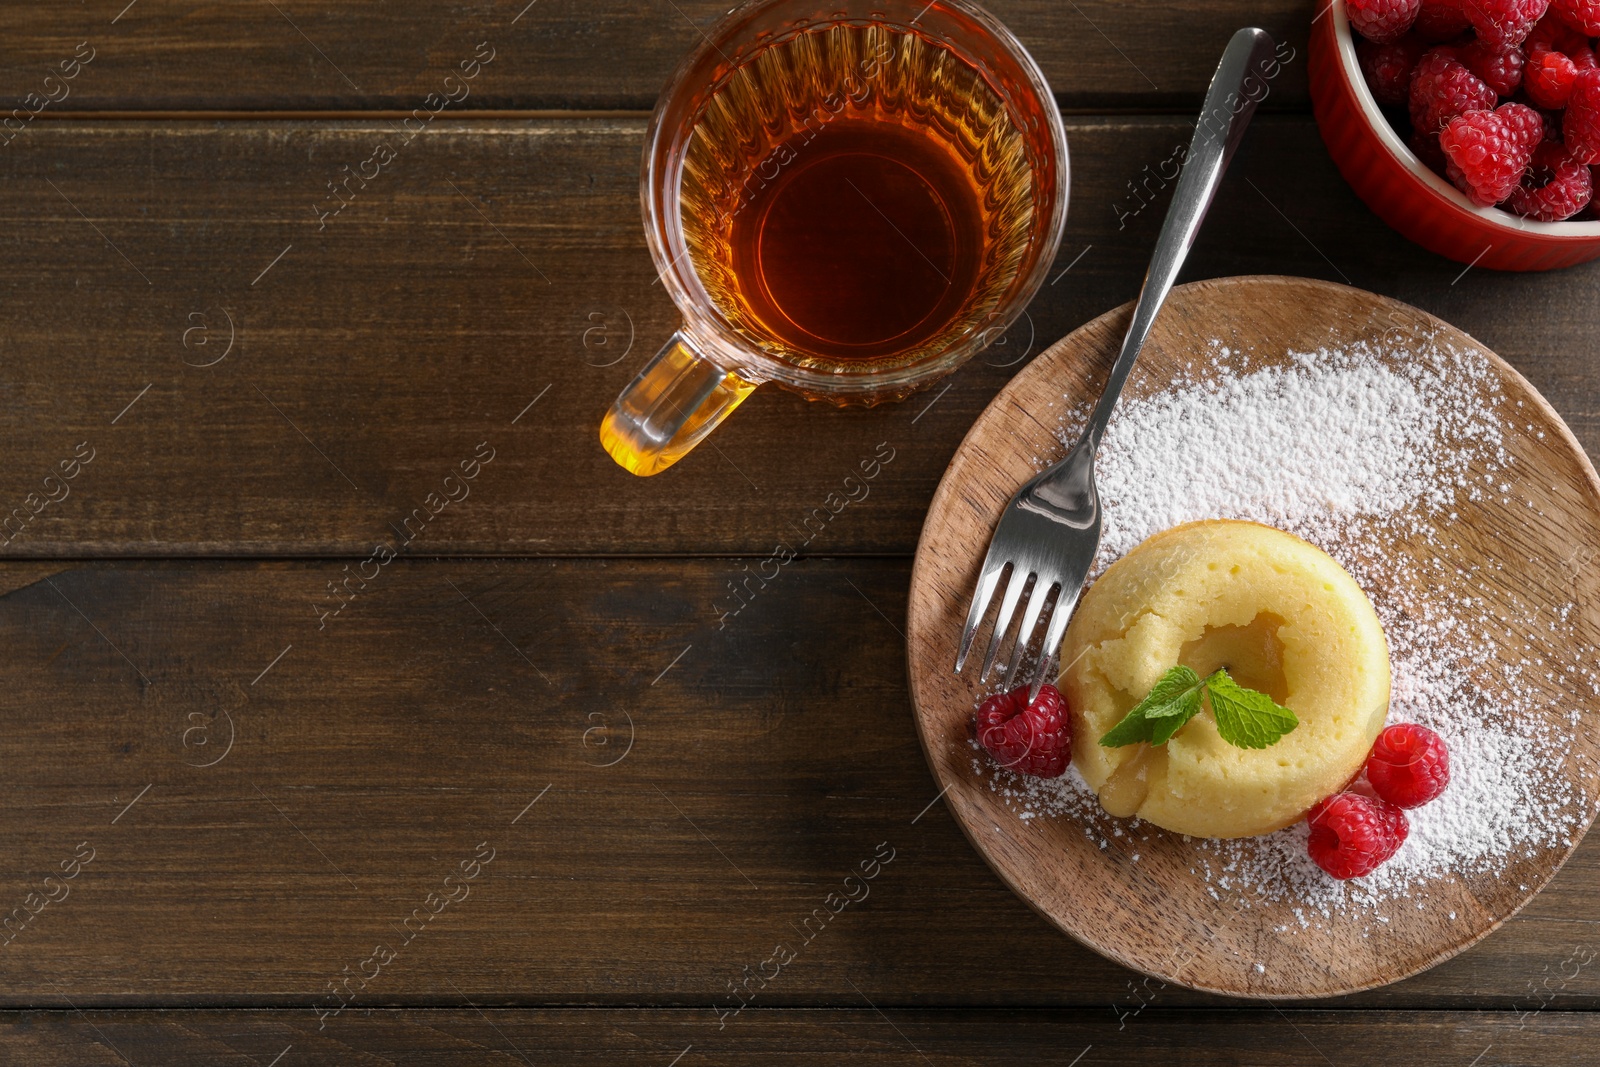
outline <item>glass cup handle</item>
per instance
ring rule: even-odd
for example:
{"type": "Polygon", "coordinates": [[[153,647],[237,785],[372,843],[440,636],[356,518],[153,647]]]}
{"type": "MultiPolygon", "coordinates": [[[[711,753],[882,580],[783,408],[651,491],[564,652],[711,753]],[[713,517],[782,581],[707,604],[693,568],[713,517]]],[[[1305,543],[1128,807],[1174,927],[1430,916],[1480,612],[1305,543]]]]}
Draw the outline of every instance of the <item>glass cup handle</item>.
{"type": "Polygon", "coordinates": [[[602,421],[599,434],[604,448],[621,467],[638,476],[649,476],[665,470],[689,452],[727,417],[758,385],[720,367],[699,353],[684,332],[678,331],[619,396],[602,421]]]}

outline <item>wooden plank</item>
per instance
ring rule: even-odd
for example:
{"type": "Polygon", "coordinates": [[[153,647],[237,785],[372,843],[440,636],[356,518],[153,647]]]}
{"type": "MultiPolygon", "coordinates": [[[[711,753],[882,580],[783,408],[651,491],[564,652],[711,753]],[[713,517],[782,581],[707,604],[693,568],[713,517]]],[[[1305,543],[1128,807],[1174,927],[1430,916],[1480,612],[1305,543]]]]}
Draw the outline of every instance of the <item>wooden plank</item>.
{"type": "MultiPolygon", "coordinates": [[[[1114,1017],[1139,1006],[1219,1003],[1136,977],[1057,934],[993,877],[941,806],[912,729],[900,633],[909,568],[902,560],[798,560],[750,590],[739,614],[720,619],[746,561],[411,561],[395,560],[320,630],[313,608],[344,562],[131,562],[6,568],[0,607],[0,767],[1,913],[12,917],[0,955],[0,1007],[36,1007],[64,994],[75,1006],[292,1006],[310,1012],[384,1005],[653,1005],[693,1008],[704,1021],[737,1005],[730,988],[769,975],[753,1006],[859,1006],[858,993],[896,1005],[1077,1005],[1114,1017]],[[794,958],[771,978],[778,944],[794,958]]],[[[1600,1007],[1595,928],[1600,918],[1600,845],[1591,840],[1526,912],[1464,956],[1409,982],[1336,1002],[1344,1007],[1600,1007]]]]}
{"type": "MultiPolygon", "coordinates": [[[[30,5],[8,13],[7,53],[0,80],[19,107],[29,91],[60,97],[62,86],[42,81],[87,42],[93,58],[47,113],[116,109],[395,109],[410,112],[485,41],[495,56],[458,106],[466,108],[650,108],[678,62],[729,7],[727,0],[597,4],[576,0],[457,0],[333,6],[296,0],[267,4],[186,5],[173,0],[138,0],[119,15],[120,2],[90,9],[78,4],[30,5]]],[[[1044,0],[996,0],[988,7],[1007,23],[1036,57],[1064,107],[1197,107],[1228,36],[1241,25],[1260,25],[1297,50],[1272,106],[1306,104],[1304,57],[1311,9],[1289,0],[1117,4],[1106,0],[1062,4],[1044,0]]]]}
{"type": "Polygon", "coordinates": [[[1107,1012],[1063,1011],[872,1009],[878,990],[861,983],[852,1010],[753,1010],[721,1031],[706,1011],[621,1008],[596,1010],[386,1010],[334,1020],[323,1030],[308,1012],[221,1010],[26,1012],[0,1014],[0,1050],[9,1061],[45,1067],[107,1067],[129,1063],[199,1063],[261,1067],[423,1063],[436,1067],[489,1063],[676,1065],[741,1064],[1003,1065],[1019,1062],[1065,1067],[1173,1063],[1203,1067],[1258,1067],[1395,1062],[1427,1067],[1497,1067],[1518,1062],[1563,1067],[1591,1064],[1600,1018],[1573,1013],[1374,1012],[1152,1009],[1122,1024],[1107,1012]]]}
{"type": "MultiPolygon", "coordinates": [[[[37,125],[1,154],[5,335],[1,340],[0,516],[27,506],[0,553],[21,556],[367,553],[406,521],[483,442],[495,453],[464,499],[431,519],[410,550],[432,554],[763,553],[781,540],[809,552],[910,553],[932,490],[964,432],[1024,357],[1135,293],[1160,221],[1162,163],[1189,133],[1173,119],[1073,119],[1074,176],[1067,237],[1050,282],[1006,340],[936,389],[899,405],[842,411],[761,389],[701,451],[654,480],[623,475],[596,443],[599,416],[677,321],[644,248],[636,197],[641,120],[607,119],[451,123],[442,117],[323,227],[328,181],[396,136],[385,123],[100,123],[37,125]],[[828,518],[824,503],[882,446],[894,451],[865,499],[828,518]],[[95,457],[56,503],[42,481],[84,442],[95,457]]],[[[1200,240],[1189,277],[1286,272],[1346,281],[1411,301],[1474,334],[1531,377],[1592,452],[1600,448],[1599,266],[1531,277],[1467,270],[1414,248],[1365,211],[1334,170],[1309,119],[1267,117],[1254,128],[1200,240]]]]}

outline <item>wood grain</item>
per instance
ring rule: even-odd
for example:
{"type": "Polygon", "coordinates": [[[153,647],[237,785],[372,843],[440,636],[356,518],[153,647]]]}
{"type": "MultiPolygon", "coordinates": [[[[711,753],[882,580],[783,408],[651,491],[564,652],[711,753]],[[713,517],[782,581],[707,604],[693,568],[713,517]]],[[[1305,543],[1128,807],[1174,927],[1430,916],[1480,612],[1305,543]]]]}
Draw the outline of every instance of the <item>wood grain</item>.
{"type": "Polygon", "coordinates": [[[1494,1067],[1530,1063],[1567,1067],[1591,1063],[1587,1052],[1600,1035],[1600,1020],[1574,1013],[1374,1012],[1352,1019],[1348,1012],[1176,1010],[1155,1007],[1121,1021],[1111,1012],[873,1009],[862,1004],[879,993],[865,984],[853,1010],[757,1011],[720,1031],[705,1012],[645,1009],[484,1011],[475,1009],[382,1011],[339,1020],[322,1031],[307,1013],[233,1011],[61,1011],[0,1014],[0,1055],[38,1067],[114,1067],[129,1063],[200,1063],[262,1067],[283,1056],[277,1067],[364,1064],[458,1067],[488,1063],[563,1065],[613,1064],[696,1067],[709,1063],[889,1065],[1001,1065],[1023,1062],[1061,1067],[1178,1063],[1191,1067],[1283,1067],[1294,1063],[1401,1062],[1419,1067],[1494,1067]]]}
{"type": "MultiPolygon", "coordinates": [[[[80,441],[99,451],[68,499],[46,507],[0,547],[4,557],[336,555],[362,558],[484,440],[498,451],[468,500],[439,515],[413,549],[439,555],[771,553],[885,440],[899,451],[866,500],[837,517],[807,551],[910,554],[931,493],[964,431],[1016,370],[1050,342],[1136,294],[1167,193],[1156,184],[1136,198],[1128,186],[1189,138],[1185,122],[1155,118],[1070,120],[1074,180],[1066,240],[1051,280],[1005,341],[934,390],[895,406],[842,412],[762,389],[697,454],[653,480],[625,476],[599,448],[598,418],[676,322],[645,249],[636,198],[642,119],[454,122],[447,113],[321,230],[314,212],[341,166],[359,166],[393,130],[385,122],[91,122],[34,126],[1,152],[0,303],[8,324],[0,345],[0,515],[19,507],[80,441]]],[[[1322,277],[1392,294],[1469,330],[1527,374],[1591,450],[1600,449],[1597,266],[1542,276],[1508,276],[1456,266],[1410,246],[1363,209],[1332,167],[1309,119],[1257,120],[1195,250],[1189,276],[1277,271],[1322,277]]]]}
{"type": "Polygon", "coordinates": [[[1074,198],[1054,279],[1000,346],[933,391],[896,407],[838,412],[763,389],[696,456],[648,482],[618,472],[594,439],[599,415],[677,321],[642,242],[636,187],[645,115],[671,70],[728,0],[201,3],[8,4],[0,83],[16,108],[84,44],[95,52],[62,99],[0,142],[0,648],[0,1063],[113,1064],[944,1063],[1587,1063],[1596,1034],[1600,843],[1585,844],[1544,892],[1494,937],[1416,979],[1326,1002],[1345,1011],[1225,1010],[1222,999],[1142,978],[1053,931],[987,868],[956,827],[918,750],[901,649],[911,553],[936,484],[968,426],[1031,355],[1136,293],[1170,186],[1162,178],[1225,41],[1238,25],[1259,24],[1294,47],[1194,253],[1191,276],[1280,271],[1351,282],[1403,298],[1473,332],[1531,377],[1591,450],[1600,448],[1599,266],[1538,278],[1467,272],[1407,245],[1363,209],[1333,169],[1306,112],[1304,2],[991,0],[1040,62],[1069,118],[1074,198]],[[327,184],[358,168],[482,41],[496,51],[480,78],[339,210],[327,184]],[[845,882],[885,841],[897,851],[861,899],[818,926],[845,882]],[[399,953],[337,1017],[328,985],[372,968],[378,941],[399,953]],[[859,501],[837,497],[883,445],[895,450],[859,501]],[[753,981],[780,941],[799,953],[777,980],[753,981]],[[732,982],[760,995],[731,1020],[732,982]],[[775,544],[802,554],[769,578],[775,544]],[[482,442],[495,456],[463,482],[482,442]]]}
{"type": "MultiPolygon", "coordinates": [[[[319,630],[311,605],[346,562],[171,561],[34,566],[0,599],[0,915],[39,910],[0,948],[0,1007],[36,1007],[63,992],[76,1006],[277,1005],[311,1014],[344,970],[371,972],[378,944],[400,952],[340,1020],[366,1005],[734,1005],[727,983],[745,981],[783,944],[798,956],[755,1000],[754,1006],[860,1006],[851,981],[882,1006],[1081,1006],[1110,1017],[1154,998],[1159,1005],[1218,1003],[1215,998],[1145,981],[1056,932],[995,877],[954,824],[920,753],[906,686],[902,637],[909,569],[904,560],[796,560],[720,626],[749,560],[396,561],[319,630]],[[497,851],[467,893],[428,921],[420,934],[412,917],[432,893],[460,896],[460,865],[484,842],[497,851]],[[827,915],[845,893],[861,897],[860,868],[886,841],[896,856],[870,881],[865,898],[827,915]],[[66,885],[68,896],[41,907],[83,841],[95,852],[66,885]]],[[[1600,968],[1579,962],[1597,946],[1600,846],[1591,841],[1519,918],[1452,963],[1393,987],[1337,1001],[1341,1007],[1600,1007],[1600,968]]]]}
{"type": "MultiPolygon", "coordinates": [[[[726,0],[677,0],[672,4],[530,0],[410,0],[382,5],[328,5],[304,0],[192,6],[173,0],[140,0],[114,23],[122,3],[91,7],[79,4],[20,5],[8,14],[8,45],[0,81],[15,96],[46,91],[41,81],[84,40],[96,49],[95,57],[52,113],[115,109],[397,109],[409,113],[483,40],[495,47],[497,58],[460,106],[467,108],[651,108],[675,66],[730,5],[726,0]]],[[[1311,8],[1290,0],[1118,4],[1104,0],[1064,4],[1043,0],[996,0],[986,6],[1013,28],[1041,65],[1064,107],[1197,107],[1227,38],[1238,26],[1260,25],[1298,50],[1268,106],[1306,106],[1304,55],[1311,8]]]]}
{"type": "MultiPolygon", "coordinates": [[[[1314,915],[1308,930],[1299,919],[1313,905],[1288,894],[1257,896],[1258,886],[1216,886],[1189,839],[1151,825],[1109,841],[1109,827],[1089,835],[1074,815],[1025,821],[972,765],[971,713],[985,691],[972,671],[958,677],[949,669],[994,524],[1017,485],[1065,452],[1057,437],[1065,406],[1093,401],[1117,353],[1131,308],[1098,319],[1046,351],[1007,387],[969,432],[931,505],[913,576],[908,625],[909,671],[923,745],[953,812],[1002,878],[1062,929],[1109,956],[1164,980],[1239,996],[1268,998],[1324,996],[1387,984],[1433,966],[1480,940],[1529,901],[1577,844],[1554,841],[1514,854],[1500,873],[1451,871],[1418,890],[1428,908],[1348,906],[1314,915]]],[[[1559,766],[1561,815],[1584,830],[1593,819],[1600,745],[1588,729],[1571,729],[1568,715],[1596,716],[1600,707],[1581,681],[1558,681],[1558,675],[1586,670],[1600,644],[1600,576],[1569,561],[1600,554],[1600,478],[1558,418],[1523,380],[1489,353],[1494,389],[1463,379],[1458,388],[1475,390],[1506,436],[1505,494],[1461,495],[1451,507],[1448,536],[1386,530],[1380,558],[1389,584],[1366,592],[1381,603],[1424,603],[1436,557],[1447,575],[1470,574],[1486,619],[1507,619],[1499,670],[1520,675],[1523,655],[1549,667],[1520,680],[1559,766]],[[1552,611],[1568,624],[1553,631],[1552,611]]],[[[1184,377],[1217,338],[1231,348],[1230,364],[1240,373],[1291,365],[1288,353],[1367,345],[1396,360],[1432,344],[1446,351],[1482,351],[1473,339],[1398,302],[1348,288],[1294,278],[1230,278],[1180,287],[1170,297],[1124,393],[1126,399],[1155,395],[1184,377]]]]}

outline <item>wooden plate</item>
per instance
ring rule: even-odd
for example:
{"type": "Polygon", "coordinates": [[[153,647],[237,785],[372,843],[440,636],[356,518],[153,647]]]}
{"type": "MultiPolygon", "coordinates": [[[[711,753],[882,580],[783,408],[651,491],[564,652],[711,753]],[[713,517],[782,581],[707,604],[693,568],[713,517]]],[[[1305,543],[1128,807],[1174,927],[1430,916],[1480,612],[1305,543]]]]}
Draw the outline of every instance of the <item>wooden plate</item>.
{"type": "MultiPolygon", "coordinates": [[[[1592,725],[1567,721],[1569,711],[1592,717],[1600,704],[1593,690],[1536,668],[1523,679],[1549,718],[1573,737],[1564,761],[1557,752],[1548,772],[1570,782],[1570,839],[1514,856],[1499,875],[1444,876],[1424,884],[1425,909],[1400,900],[1383,914],[1336,911],[1307,928],[1297,919],[1294,899],[1260,902],[1235,913],[1196,870],[1197,844],[1144,823],[1131,835],[1091,841],[1078,819],[1064,815],[1022,819],[976,764],[969,723],[981,694],[974,671],[953,675],[955,649],[982,557],[1001,509],[1020,482],[1065,451],[1058,438],[1067,410],[1097,396],[1127,325],[1130,304],[1089,323],[1035,358],[992,402],[965,438],[935,495],[917,552],[907,616],[910,683],[926,756],[967,836],[1007,884],[1060,929],[1113,960],[1166,981],[1229,995],[1274,998],[1336,995],[1393,982],[1437,964],[1477,942],[1520,909],[1557,871],[1594,818],[1599,748],[1592,725]]],[[[1520,375],[1465,334],[1407,305],[1352,288],[1287,277],[1247,277],[1193,283],[1174,290],[1127,388],[1128,398],[1157,393],[1219,338],[1242,372],[1282,364],[1288,351],[1420,335],[1486,353],[1503,395],[1496,403],[1512,465],[1502,474],[1512,491],[1461,507],[1446,550],[1488,575],[1485,614],[1511,631],[1506,662],[1594,663],[1600,638],[1600,526],[1600,480],[1562,420],[1520,375]],[[1536,609],[1573,605],[1559,634],[1536,609]]],[[[1440,550],[1401,539],[1385,550],[1420,557],[1440,550]]]]}

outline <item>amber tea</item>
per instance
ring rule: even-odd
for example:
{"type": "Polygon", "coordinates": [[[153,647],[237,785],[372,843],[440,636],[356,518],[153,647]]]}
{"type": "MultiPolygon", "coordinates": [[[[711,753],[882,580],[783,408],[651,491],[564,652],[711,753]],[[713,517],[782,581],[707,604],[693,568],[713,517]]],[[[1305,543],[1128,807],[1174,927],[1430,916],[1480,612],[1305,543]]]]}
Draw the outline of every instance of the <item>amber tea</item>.
{"type": "Polygon", "coordinates": [[[664,89],[647,128],[641,188],[645,235],[662,286],[682,314],[681,325],[624,389],[600,423],[600,442],[621,467],[638,475],[653,475],[677,463],[759,387],[768,382],[822,402],[871,405],[903,398],[954,371],[1014,321],[1040,286],[1059,247],[1067,207],[1068,157],[1060,117],[1039,67],[1000,22],[972,0],[788,0],[747,0],[705,33],[664,89]]]}
{"type": "Polygon", "coordinates": [[[840,23],[806,30],[765,48],[731,71],[709,98],[688,145],[680,188],[684,232],[696,275],[717,309],[738,333],[774,357],[797,366],[844,372],[916,364],[988,325],[1015,280],[1034,227],[1033,171],[1024,138],[995,89],[954,51],[909,29],[873,23],[840,23]]]}

